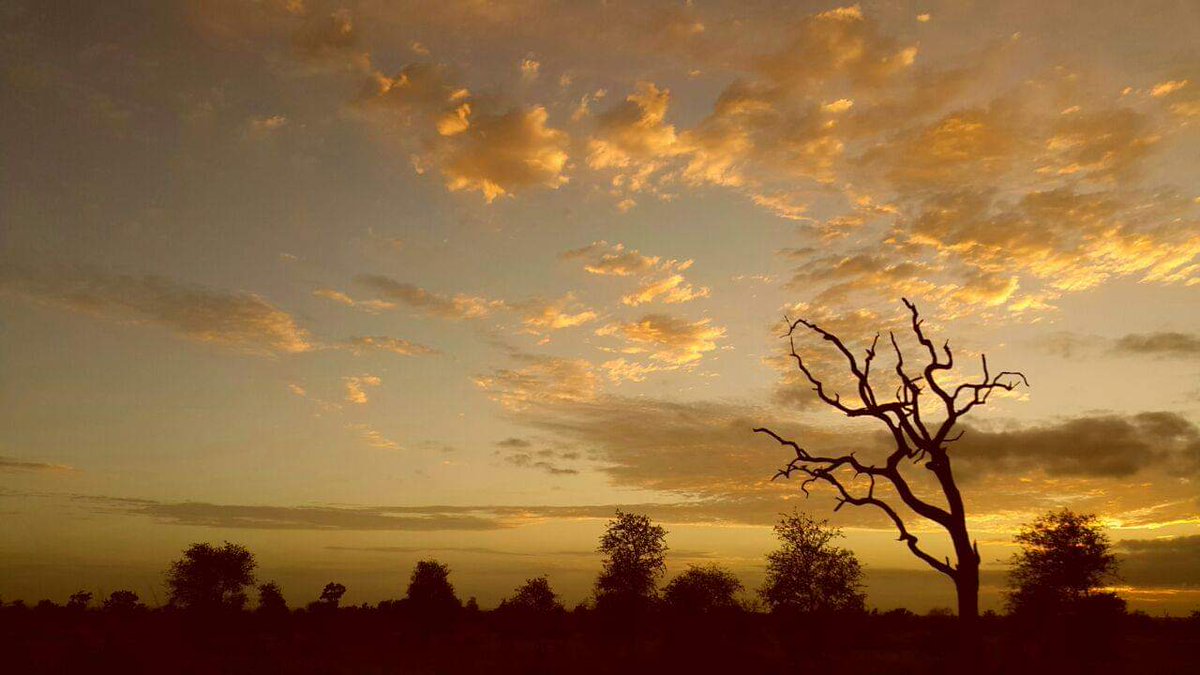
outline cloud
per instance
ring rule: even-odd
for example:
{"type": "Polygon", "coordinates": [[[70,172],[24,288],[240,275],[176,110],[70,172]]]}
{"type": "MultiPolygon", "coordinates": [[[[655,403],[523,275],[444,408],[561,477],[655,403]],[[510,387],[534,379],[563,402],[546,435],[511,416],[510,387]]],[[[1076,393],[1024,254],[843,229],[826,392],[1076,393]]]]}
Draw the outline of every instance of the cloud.
{"type": "Polygon", "coordinates": [[[496,369],[490,375],[476,377],[475,382],[478,387],[488,393],[489,397],[509,410],[517,411],[536,405],[590,401],[597,395],[598,379],[591,364],[586,360],[519,354],[513,357],[525,366],[514,369],[496,369]]]}
{"type": "Polygon", "coordinates": [[[1156,84],[1150,91],[1151,96],[1157,98],[1168,96],[1190,84],[1188,80],[1172,80],[1156,84]]]}
{"type": "Polygon", "coordinates": [[[373,289],[387,298],[404,304],[432,316],[457,320],[483,318],[506,306],[503,301],[494,300],[462,294],[448,296],[428,291],[406,282],[400,282],[385,276],[377,275],[364,275],[357,278],[357,281],[373,289]]]}
{"type": "Polygon", "coordinates": [[[597,241],[587,246],[560,254],[560,258],[568,260],[577,259],[584,259],[584,269],[591,274],[606,276],[641,276],[657,269],[662,259],[656,256],[652,257],[643,255],[637,250],[628,250],[622,243],[610,244],[605,241],[597,241]]]}
{"type": "Polygon", "coordinates": [[[588,246],[559,254],[562,259],[583,259],[585,272],[603,276],[636,277],[640,280],[637,290],[622,297],[623,304],[633,307],[658,301],[667,304],[677,304],[710,296],[710,289],[706,287],[697,287],[688,282],[682,273],[692,266],[693,260],[664,259],[658,256],[646,256],[635,250],[628,250],[622,243],[610,244],[605,241],[597,241],[588,246]]]}
{"type": "Polygon", "coordinates": [[[343,381],[345,389],[345,400],[350,403],[361,405],[367,403],[369,399],[366,390],[369,387],[378,387],[382,384],[382,380],[377,376],[369,375],[343,377],[343,381]]]}
{"type": "Polygon", "coordinates": [[[511,454],[505,456],[505,461],[518,467],[538,469],[550,475],[556,476],[569,475],[576,475],[580,472],[576,469],[557,465],[550,461],[542,458],[537,454],[523,452],[511,454]]]}
{"type": "Polygon", "coordinates": [[[0,472],[28,472],[39,473],[44,472],[53,473],[74,472],[78,470],[73,467],[63,464],[26,460],[10,457],[0,456],[0,472]]]}
{"type": "Polygon", "coordinates": [[[549,114],[545,106],[514,107],[501,112],[489,110],[489,101],[475,99],[467,88],[457,84],[447,67],[423,63],[407,65],[393,78],[373,71],[357,101],[379,128],[411,151],[418,173],[423,173],[425,165],[439,167],[449,191],[473,191],[481,193],[488,203],[530,187],[556,188],[568,182],[565,170],[568,158],[569,135],[548,125],[549,114]]]}
{"type": "Polygon", "coordinates": [[[672,366],[687,366],[700,360],[703,355],[716,349],[718,340],[725,336],[725,329],[711,324],[711,319],[703,319],[693,322],[674,316],[662,314],[648,314],[636,321],[611,323],[595,331],[597,336],[613,336],[623,338],[629,346],[620,350],[626,354],[648,354],[651,359],[672,366]]]}
{"type": "Polygon", "coordinates": [[[452,513],[439,513],[434,509],[421,510],[391,509],[380,507],[297,507],[213,504],[200,502],[166,503],[153,503],[130,506],[130,512],[170,524],[227,529],[379,531],[483,531],[500,529],[509,526],[496,518],[483,515],[452,513]]]}
{"type": "Polygon", "coordinates": [[[263,139],[275,132],[285,128],[288,124],[288,117],[281,115],[273,115],[261,117],[253,117],[248,120],[245,131],[245,137],[248,139],[263,139]]]}
{"type": "Polygon", "coordinates": [[[624,358],[618,358],[605,361],[600,366],[605,372],[610,381],[617,383],[626,381],[633,382],[640,382],[645,380],[647,376],[653,373],[675,369],[671,367],[666,367],[661,365],[631,361],[624,358]]]}
{"type": "MultiPolygon", "coordinates": [[[[351,424],[347,427],[357,432],[364,442],[368,445],[375,448],[387,450],[401,450],[402,446],[397,442],[383,435],[382,433],[366,424],[351,424]]],[[[365,393],[364,400],[360,402],[365,402],[365,393]]],[[[357,403],[360,401],[351,401],[357,403]]]]}
{"type": "Polygon", "coordinates": [[[1200,568],[1196,563],[1200,558],[1200,534],[1156,539],[1127,539],[1116,542],[1114,546],[1120,556],[1119,572],[1122,580],[1135,586],[1164,588],[1200,588],[1200,568]]]}
{"type": "Polygon", "coordinates": [[[20,295],[34,300],[107,319],[162,326],[190,339],[253,354],[282,354],[307,352],[316,348],[307,331],[297,325],[293,317],[253,293],[224,291],[183,284],[160,276],[114,275],[82,268],[33,268],[11,265],[0,274],[0,291],[20,295]]]}
{"type": "Polygon", "coordinates": [[[464,132],[451,136],[442,169],[450,191],[468,190],[481,192],[488,203],[527,187],[539,186],[553,189],[569,182],[563,172],[568,158],[566,150],[568,138],[566,133],[547,126],[548,113],[544,107],[538,106],[525,110],[514,110],[501,114],[482,114],[471,119],[464,132]]]}
{"type": "Polygon", "coordinates": [[[575,298],[571,293],[555,300],[532,300],[521,303],[513,303],[512,308],[522,313],[523,317],[522,322],[528,331],[534,334],[581,326],[596,320],[599,315],[592,309],[580,308],[573,313],[567,308],[575,304],[575,298]]]}
{"type": "MultiPolygon", "coordinates": [[[[563,465],[561,462],[573,462],[581,459],[581,453],[573,450],[562,450],[551,448],[534,449],[535,444],[527,439],[515,438],[509,438],[495,444],[500,448],[495,454],[502,457],[504,461],[518,467],[536,469],[553,476],[576,475],[580,473],[578,469],[563,465]]],[[[566,445],[561,443],[554,443],[559,446],[566,445]]]]}
{"type": "Polygon", "coordinates": [[[1104,342],[1104,339],[1096,336],[1084,336],[1065,331],[1050,332],[1038,336],[1033,343],[1038,349],[1052,355],[1062,358],[1073,358],[1093,352],[1098,345],[1104,342]]]}
{"type": "Polygon", "coordinates": [[[1160,195],[1138,199],[1128,194],[1102,191],[1079,192],[1071,186],[1047,191],[1026,193],[1014,202],[1001,200],[991,191],[944,192],[930,199],[906,236],[913,245],[930,247],[985,275],[1016,276],[1021,287],[1028,286],[1033,293],[1010,296],[1010,308],[1019,309],[1024,303],[1039,306],[1066,293],[1091,289],[1112,278],[1137,275],[1145,282],[1172,283],[1192,278],[1197,268],[1191,261],[1200,253],[1200,237],[1183,228],[1169,231],[1159,227],[1163,220],[1175,217],[1186,207],[1179,198],[1160,195]]]}
{"type": "Polygon", "coordinates": [[[377,71],[372,73],[359,96],[359,104],[366,106],[381,109],[399,117],[383,117],[380,122],[398,123],[403,127],[425,127],[426,133],[435,131],[438,123],[455,116],[470,95],[468,90],[453,83],[451,73],[446,67],[428,63],[417,63],[404,66],[395,76],[389,77],[377,71]]]}
{"type": "Polygon", "coordinates": [[[384,351],[403,356],[423,356],[441,354],[437,349],[399,338],[386,336],[356,336],[348,339],[343,344],[356,353],[369,350],[384,351]]]}
{"type": "Polygon", "coordinates": [[[345,293],[331,289],[319,289],[313,292],[313,295],[345,306],[358,308],[371,313],[377,313],[378,311],[394,309],[397,306],[393,303],[379,300],[355,300],[345,293]]]}
{"type": "Polygon", "coordinates": [[[910,68],[917,54],[917,45],[901,45],[879,32],[877,24],[866,17],[858,5],[818,13],[802,19],[792,32],[792,40],[780,51],[758,59],[757,69],[774,82],[800,87],[815,87],[835,78],[843,78],[855,84],[877,86],[910,68]]]}
{"type": "MultiPolygon", "coordinates": [[[[778,47],[746,57],[727,64],[737,75],[715,100],[710,113],[691,127],[667,123],[670,93],[647,81],[599,118],[589,146],[589,167],[613,172],[611,193],[624,204],[633,204],[631,192],[646,191],[666,196],[680,186],[721,185],[781,217],[811,224],[826,239],[857,233],[865,251],[882,262],[879,272],[863,271],[829,289],[822,270],[837,261],[833,255],[808,268],[810,299],[852,308],[881,279],[889,287],[914,285],[950,316],[1041,313],[1060,298],[1124,276],[1155,283],[1195,283],[1200,251],[1191,196],[1163,187],[1143,187],[1148,161],[1167,136],[1161,116],[1087,94],[1085,74],[1057,70],[996,88],[990,101],[979,97],[978,85],[1010,72],[1020,45],[1014,38],[982,45],[949,65],[916,68],[917,44],[885,35],[879,24],[854,5],[808,16],[780,31],[778,47]],[[829,208],[834,194],[845,203],[820,220],[809,211],[814,200],[829,208]]],[[[1162,97],[1180,89],[1184,79],[1161,83],[1162,97]]]]}
{"type": "Polygon", "coordinates": [[[1151,355],[1173,357],[1192,357],[1200,355],[1200,335],[1175,332],[1156,332],[1158,333],[1130,334],[1119,338],[1113,346],[1113,351],[1124,354],[1151,355]]]}
{"type": "Polygon", "coordinates": [[[962,439],[951,446],[952,455],[972,472],[1005,473],[1044,473],[1049,476],[1126,477],[1150,470],[1164,470],[1176,476],[1193,476],[1200,472],[1200,428],[1177,413],[1165,412],[1146,412],[1127,416],[1112,414],[1088,415],[1030,427],[992,430],[969,427],[962,439]]]}
{"type": "Polygon", "coordinates": [[[521,61],[519,68],[523,80],[531,82],[538,78],[541,64],[537,61],[531,58],[526,58],[521,61]]]}
{"type": "Polygon", "coordinates": [[[598,117],[595,131],[588,144],[588,165],[594,169],[614,168],[625,169],[633,166],[634,174],[652,172],[658,168],[653,162],[658,159],[675,153],[677,140],[675,127],[664,122],[670,98],[669,90],[659,90],[652,82],[640,82],[635,91],[622,102],[598,117]],[[645,162],[651,165],[639,168],[645,162]]]}
{"type": "Polygon", "coordinates": [[[629,306],[637,306],[659,301],[665,304],[674,304],[688,302],[696,299],[708,297],[710,293],[710,289],[706,287],[695,287],[686,281],[682,274],[674,274],[661,279],[644,281],[635,292],[622,297],[622,302],[629,306]]]}

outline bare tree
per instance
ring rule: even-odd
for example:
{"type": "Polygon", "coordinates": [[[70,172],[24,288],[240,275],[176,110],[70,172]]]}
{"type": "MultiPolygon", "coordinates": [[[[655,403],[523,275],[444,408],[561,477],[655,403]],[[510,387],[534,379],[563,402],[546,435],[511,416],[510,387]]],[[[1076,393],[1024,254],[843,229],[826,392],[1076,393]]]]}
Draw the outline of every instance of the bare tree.
{"type": "Polygon", "coordinates": [[[816,456],[767,428],[754,428],[795,451],[795,457],[775,476],[789,478],[796,472],[805,477],[801,487],[807,496],[810,484],[824,481],[837,492],[835,512],[845,505],[871,505],[886,513],[913,554],[936,570],[951,578],[956,586],[959,617],[970,620],[978,616],[979,556],[977,543],[969,536],[963,500],[952,470],[950,447],[964,432],[953,433],[960,419],[978,405],[983,405],[997,388],[1010,391],[1028,380],[1021,372],[1005,371],[991,375],[985,355],[981,357],[983,374],[979,382],[964,382],[951,388],[938,380],[938,373],[955,367],[948,340],[939,350],[925,332],[915,303],[903,300],[911,315],[911,330],[929,358],[918,373],[910,373],[894,333],[888,334],[896,357],[895,372],[900,384],[892,398],[880,399],[870,379],[880,335],[876,334],[861,363],[839,337],[804,319],[787,320],[792,357],[821,401],[851,418],[872,417],[885,424],[895,445],[882,464],[863,462],[854,453],[838,456],[816,456]],[[856,382],[858,405],[847,401],[816,378],[795,347],[795,333],[803,327],[832,344],[846,361],[856,382]],[[924,549],[895,507],[876,494],[876,483],[883,481],[893,488],[900,501],[916,515],[939,525],[949,536],[956,558],[940,560],[924,549]],[[932,474],[941,493],[940,505],[915,494],[906,468],[921,465],[932,474]],[[863,475],[868,479],[865,488],[855,480],[863,475]]]}

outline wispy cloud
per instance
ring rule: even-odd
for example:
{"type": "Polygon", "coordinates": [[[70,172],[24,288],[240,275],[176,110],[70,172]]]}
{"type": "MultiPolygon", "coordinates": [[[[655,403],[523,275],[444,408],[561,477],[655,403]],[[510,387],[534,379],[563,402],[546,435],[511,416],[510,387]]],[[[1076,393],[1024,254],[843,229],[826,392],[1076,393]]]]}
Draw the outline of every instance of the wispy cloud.
{"type": "Polygon", "coordinates": [[[400,338],[385,336],[356,336],[348,339],[343,343],[346,347],[356,353],[368,351],[381,351],[404,356],[423,356],[441,354],[439,350],[400,338]]]}
{"type": "Polygon", "coordinates": [[[291,315],[275,307],[259,296],[248,292],[218,290],[185,284],[158,276],[115,275],[79,267],[25,267],[13,265],[0,273],[0,292],[12,293],[79,312],[113,320],[158,325],[190,339],[245,352],[263,354],[284,354],[306,352],[317,348],[307,331],[299,326],[291,315]]]}
{"type": "Polygon", "coordinates": [[[462,294],[446,295],[429,291],[407,282],[400,282],[385,276],[377,275],[366,275],[358,277],[359,282],[373,289],[385,297],[432,316],[457,320],[482,318],[507,307],[503,301],[462,294]]]}
{"type": "Polygon", "coordinates": [[[71,466],[63,464],[29,460],[0,456],[0,472],[34,472],[39,473],[43,472],[54,473],[74,472],[79,470],[71,466]]]}

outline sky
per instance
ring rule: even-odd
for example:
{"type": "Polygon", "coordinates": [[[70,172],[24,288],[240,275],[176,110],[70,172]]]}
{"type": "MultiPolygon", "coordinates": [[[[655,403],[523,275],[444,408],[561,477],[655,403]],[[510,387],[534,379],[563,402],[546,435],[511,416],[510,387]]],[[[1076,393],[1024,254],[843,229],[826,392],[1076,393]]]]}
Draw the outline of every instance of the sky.
{"type": "MultiPolygon", "coordinates": [[[[349,604],[401,596],[412,563],[431,555],[450,564],[458,592],[491,607],[526,578],[545,573],[569,605],[586,598],[599,567],[597,539],[617,507],[649,514],[668,529],[668,577],[697,562],[726,564],[753,590],[761,581],[776,519],[794,509],[832,520],[866,568],[869,606],[952,607],[953,585],[907,552],[884,513],[865,507],[834,510],[834,493],[772,478],[792,455],[752,428],[766,425],[812,450],[887,454],[886,429],[822,405],[788,356],[785,318],[805,317],[840,335],[858,355],[881,333],[878,393],[891,395],[891,330],[911,363],[921,360],[901,298],[916,302],[929,335],[955,350],[954,382],[979,378],[981,353],[993,370],[1021,370],[1030,382],[971,411],[951,452],[983,560],[983,608],[998,608],[1014,532],[1040,514],[1063,507],[1099,515],[1124,562],[1118,587],[1133,608],[1180,614],[1200,606],[1200,4],[1188,1],[670,2],[207,0],[86,3],[2,1],[0,15],[0,597],[63,600],[73,591],[131,589],[152,602],[165,600],[161,574],[190,542],[235,540],[256,552],[260,580],[278,579],[292,604],[314,600],[328,580],[347,584],[349,604]]],[[[844,361],[822,340],[800,335],[795,345],[829,387],[854,400],[844,361]]],[[[934,553],[949,552],[938,532],[908,513],[909,525],[934,553]]]]}

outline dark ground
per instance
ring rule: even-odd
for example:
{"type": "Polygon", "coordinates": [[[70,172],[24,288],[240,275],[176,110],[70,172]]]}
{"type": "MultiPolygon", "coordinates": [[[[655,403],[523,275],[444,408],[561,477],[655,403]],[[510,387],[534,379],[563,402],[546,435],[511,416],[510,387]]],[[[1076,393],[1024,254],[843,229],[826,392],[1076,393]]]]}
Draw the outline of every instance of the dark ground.
{"type": "Polygon", "coordinates": [[[1147,673],[1153,675],[1200,672],[1200,619],[1165,619],[1134,615],[1097,625],[1084,619],[1022,626],[1005,617],[981,618],[977,640],[962,633],[954,617],[891,614],[841,618],[794,618],[744,613],[699,618],[661,613],[632,618],[585,612],[535,617],[490,612],[462,614],[454,618],[415,617],[382,610],[350,608],[321,613],[301,612],[271,617],[245,611],[205,617],[178,611],[146,610],[123,613],[46,608],[5,608],[0,611],[0,672],[11,673],[608,673],[953,673],[1147,673]]]}

